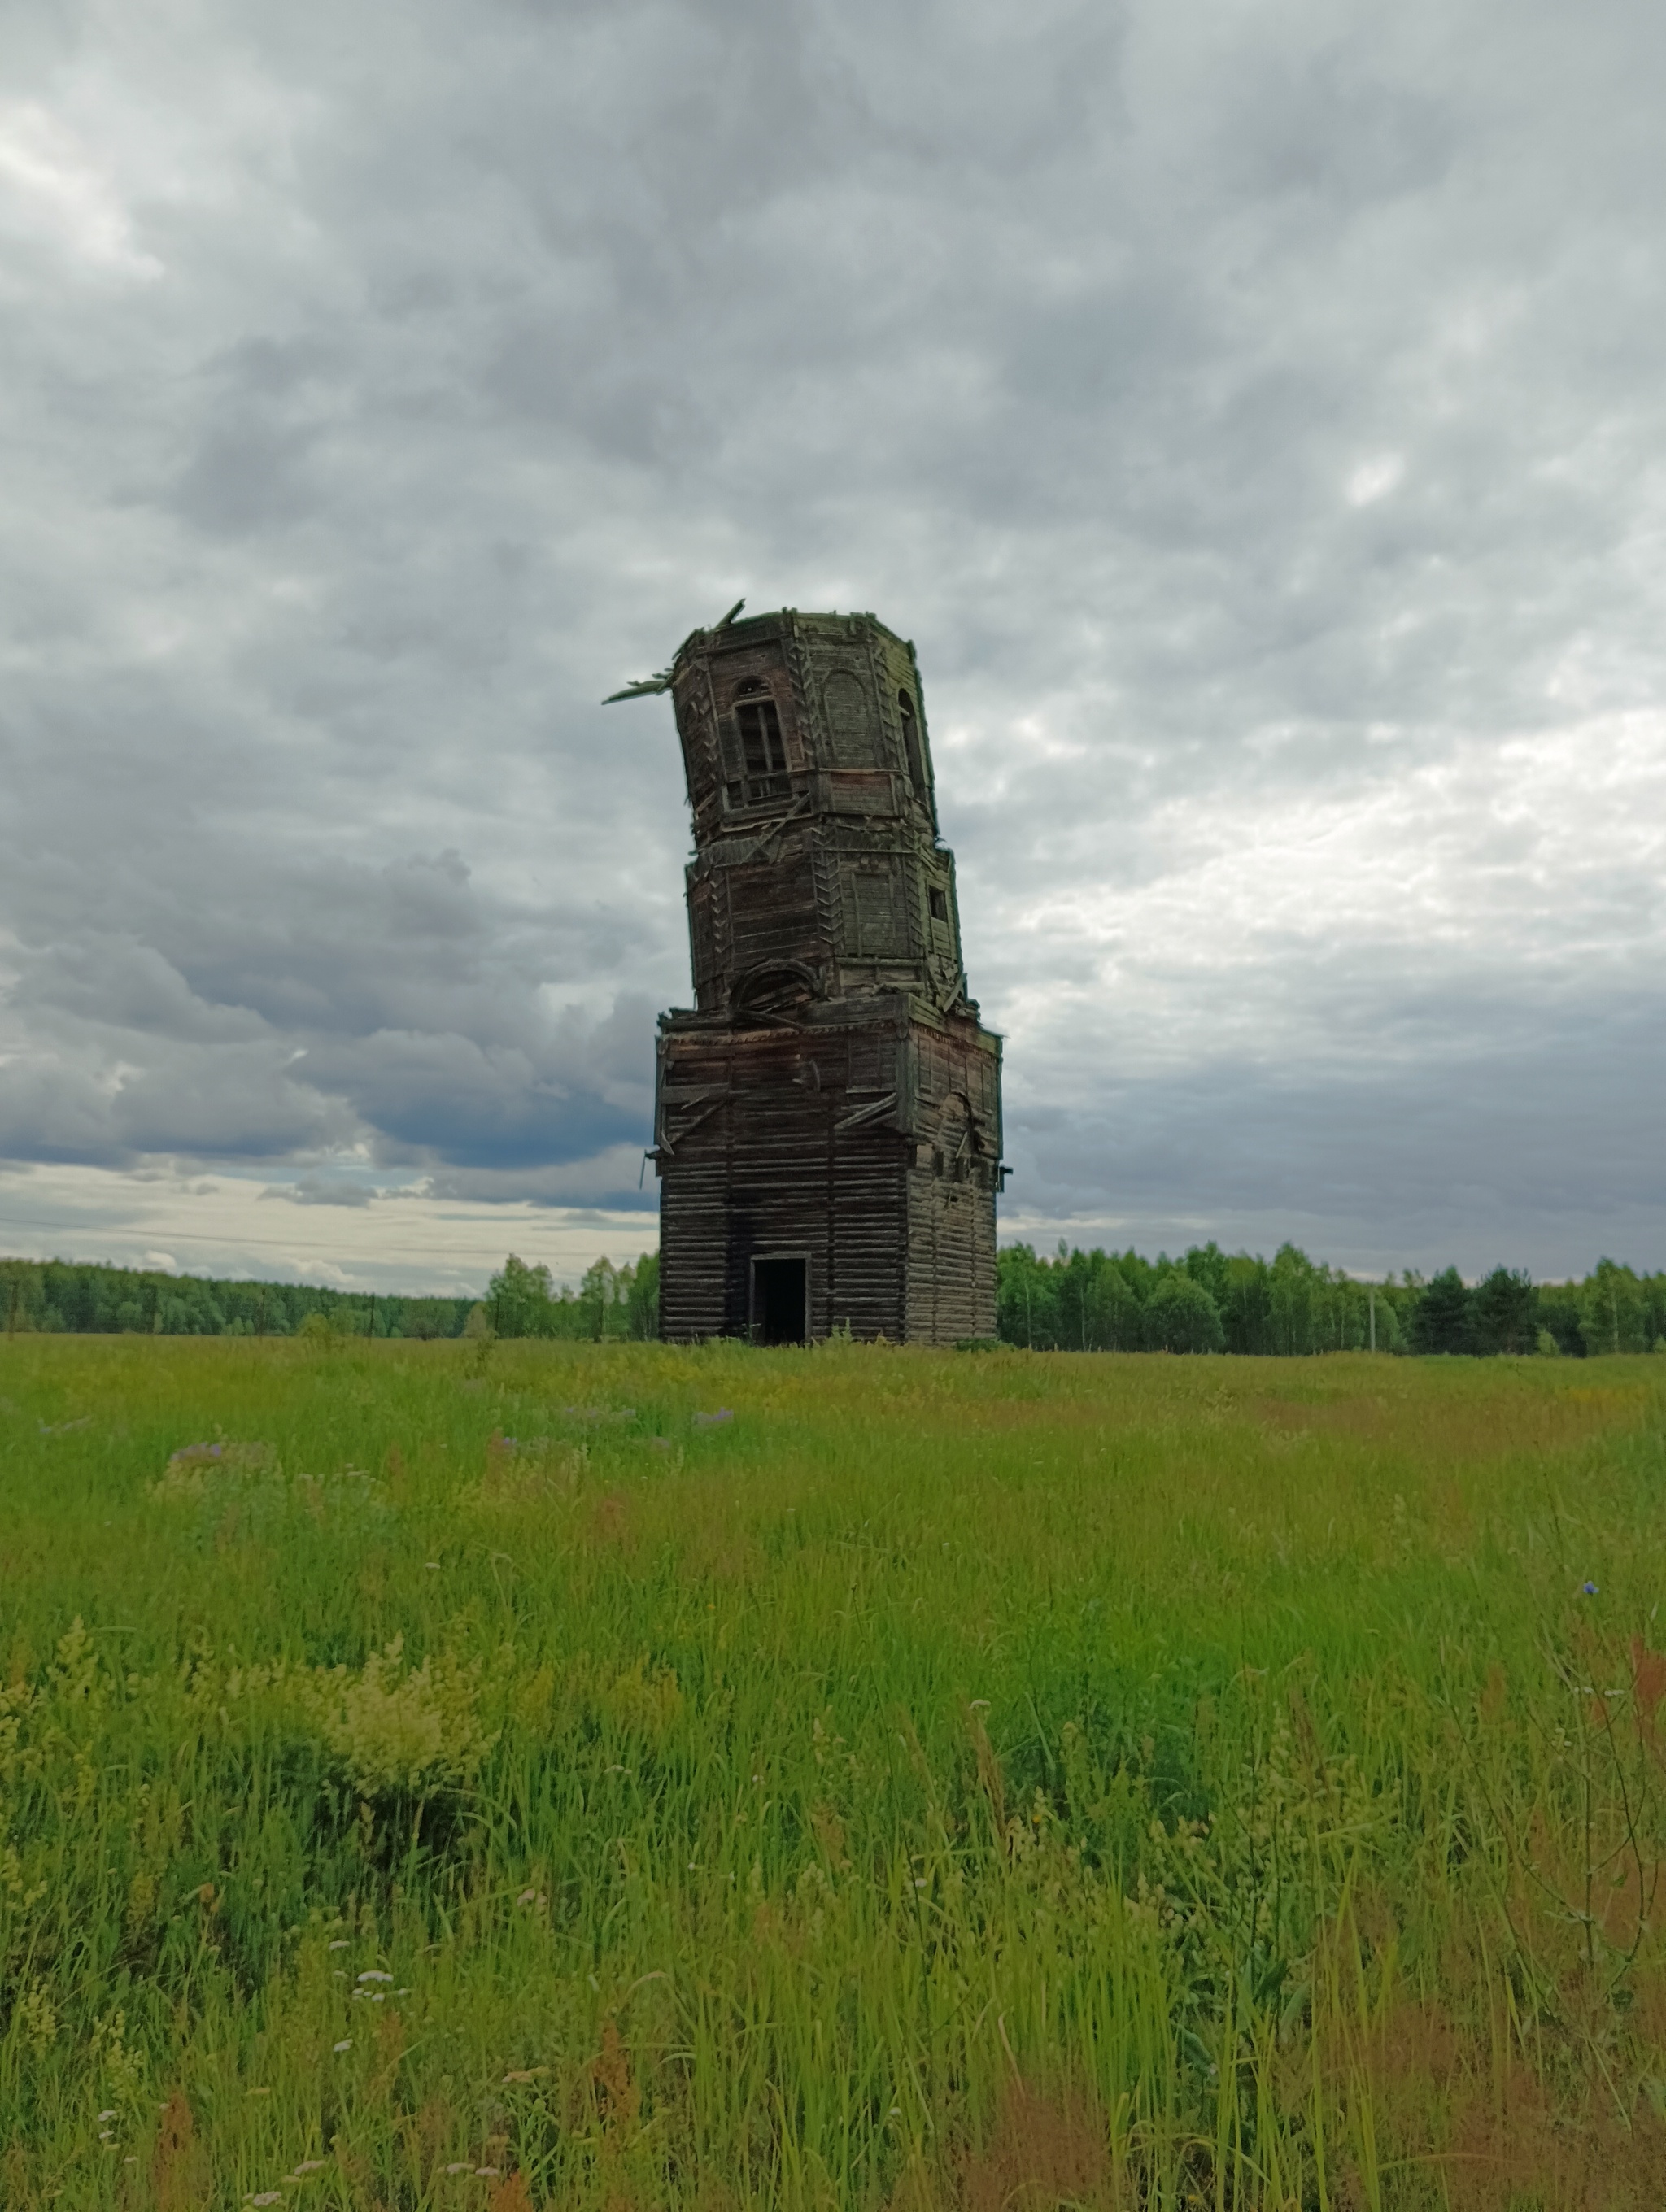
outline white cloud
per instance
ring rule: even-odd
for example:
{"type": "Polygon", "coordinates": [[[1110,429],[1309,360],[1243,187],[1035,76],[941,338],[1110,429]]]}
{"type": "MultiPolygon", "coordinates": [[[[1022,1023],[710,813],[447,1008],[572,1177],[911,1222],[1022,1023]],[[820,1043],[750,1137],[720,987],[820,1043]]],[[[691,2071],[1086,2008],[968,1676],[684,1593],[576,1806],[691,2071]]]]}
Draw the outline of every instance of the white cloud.
{"type": "Polygon", "coordinates": [[[0,105],[0,189],[7,192],[11,222],[21,231],[40,230],[63,244],[76,259],[126,276],[149,279],[163,275],[162,263],[136,244],[131,216],[112,179],[62,121],[37,101],[0,105]]]}
{"type": "Polygon", "coordinates": [[[1397,489],[1406,473],[1403,456],[1389,453],[1359,462],[1348,477],[1346,490],[1348,505],[1356,507],[1370,506],[1397,489]]]}

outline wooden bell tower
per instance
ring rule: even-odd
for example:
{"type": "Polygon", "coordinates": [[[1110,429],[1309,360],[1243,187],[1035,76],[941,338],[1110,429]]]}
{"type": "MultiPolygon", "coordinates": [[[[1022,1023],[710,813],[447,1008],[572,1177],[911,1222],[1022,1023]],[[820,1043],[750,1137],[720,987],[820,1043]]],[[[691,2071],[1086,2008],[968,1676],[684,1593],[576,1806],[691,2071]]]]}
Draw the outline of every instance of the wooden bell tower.
{"type": "Polygon", "coordinates": [[[654,1158],[661,1182],[660,1329],[672,1341],[725,1335],[767,1343],[808,1341],[847,1327],[854,1336],[940,1344],[995,1334],[995,1197],[1001,1181],[1000,1040],[982,1027],[963,970],[952,854],[939,842],[923,702],[913,648],[870,615],[803,614],[789,610],[694,632],[664,676],[628,691],[672,691],[693,815],[695,853],[686,883],[696,1007],[660,1017],[654,1158]]]}

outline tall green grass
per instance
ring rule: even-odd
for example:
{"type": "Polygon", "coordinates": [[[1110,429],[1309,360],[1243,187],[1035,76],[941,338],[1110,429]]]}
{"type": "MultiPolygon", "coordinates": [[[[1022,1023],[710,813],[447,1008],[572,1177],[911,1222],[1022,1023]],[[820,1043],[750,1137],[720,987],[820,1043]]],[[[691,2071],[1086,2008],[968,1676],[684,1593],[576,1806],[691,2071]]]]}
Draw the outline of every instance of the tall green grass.
{"type": "Polygon", "coordinates": [[[6,2206],[648,2207],[1645,2207],[1666,2200],[1666,1959],[1655,1933],[1663,1844],[1666,1440],[1657,1362],[1225,1361],[886,1351],[19,1340],[0,1346],[1,2200],[6,2206]]]}

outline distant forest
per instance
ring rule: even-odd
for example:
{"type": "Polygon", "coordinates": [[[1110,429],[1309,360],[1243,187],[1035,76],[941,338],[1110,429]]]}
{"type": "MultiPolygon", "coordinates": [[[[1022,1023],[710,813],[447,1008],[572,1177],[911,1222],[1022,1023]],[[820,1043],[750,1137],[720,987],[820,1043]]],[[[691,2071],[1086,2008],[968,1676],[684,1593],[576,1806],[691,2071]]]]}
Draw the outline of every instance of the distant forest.
{"type": "Polygon", "coordinates": [[[658,1256],[646,1255],[618,1268],[602,1258],[587,1272],[577,1291],[554,1288],[547,1267],[529,1267],[512,1255],[481,1298],[350,1292],[307,1285],[214,1279],[54,1261],[0,1260],[0,1325],[6,1332],[151,1333],[167,1335],[338,1336],[420,1339],[455,1338],[470,1333],[591,1339],[654,1336],[657,1334],[658,1256]]]}
{"type": "Polygon", "coordinates": [[[1535,1284],[1527,1272],[1500,1267],[1470,1286],[1452,1267],[1426,1279],[1413,1273],[1369,1284],[1317,1262],[1288,1243],[1271,1260],[1225,1253],[1212,1242],[1175,1260],[1069,1249],[1062,1243],[1052,1258],[1018,1244],[1000,1253],[998,1332],[1007,1343],[1064,1350],[1152,1350],[1294,1355],[1371,1347],[1397,1353],[1587,1354],[1666,1349],[1666,1273],[1643,1276],[1606,1258],[1579,1283],[1535,1284]]]}
{"type": "MultiPolygon", "coordinates": [[[[1370,1348],[1395,1353],[1566,1354],[1666,1350],[1666,1273],[1643,1276],[1606,1258],[1580,1283],[1535,1284],[1525,1272],[1499,1268],[1471,1286],[1451,1267],[1426,1279],[1411,1273],[1376,1284],[1359,1281],[1285,1244],[1272,1260],[1225,1253],[1213,1242],[1174,1259],[1060,1248],[1051,1257],[1018,1244],[999,1254],[998,1331],[1004,1342],[1044,1351],[1128,1350],[1293,1355],[1370,1348]]],[[[0,1325],[5,1331],[432,1339],[483,1334],[592,1340],[653,1338],[657,1333],[658,1259],[651,1253],[618,1268],[604,1258],[588,1270],[577,1291],[553,1286],[549,1270],[509,1256],[481,1298],[368,1294],[295,1284],[212,1279],[55,1261],[0,1260],[0,1325]]]]}

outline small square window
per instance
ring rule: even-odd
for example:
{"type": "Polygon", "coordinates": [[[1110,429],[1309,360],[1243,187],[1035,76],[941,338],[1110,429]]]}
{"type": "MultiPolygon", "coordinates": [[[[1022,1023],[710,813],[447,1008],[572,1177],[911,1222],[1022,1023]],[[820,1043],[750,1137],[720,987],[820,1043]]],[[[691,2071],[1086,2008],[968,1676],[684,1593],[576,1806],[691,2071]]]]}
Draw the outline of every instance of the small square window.
{"type": "Polygon", "coordinates": [[[929,890],[928,896],[930,915],[933,921],[947,923],[948,916],[946,893],[943,889],[933,887],[929,890]]]}

